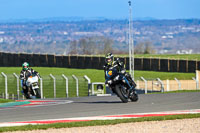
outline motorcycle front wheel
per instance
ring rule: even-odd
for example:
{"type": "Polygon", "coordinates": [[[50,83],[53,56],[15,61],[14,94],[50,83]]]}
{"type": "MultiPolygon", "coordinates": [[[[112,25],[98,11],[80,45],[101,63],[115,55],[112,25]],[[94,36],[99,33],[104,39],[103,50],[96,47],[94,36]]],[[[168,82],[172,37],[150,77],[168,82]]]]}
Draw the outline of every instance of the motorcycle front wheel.
{"type": "Polygon", "coordinates": [[[125,89],[124,86],[120,85],[116,85],[115,87],[115,91],[117,95],[121,100],[123,103],[127,103],[128,101],[128,97],[125,89]]]}
{"type": "Polygon", "coordinates": [[[36,89],[34,90],[36,95],[35,94],[36,98],[41,98],[40,92],[39,89],[36,89]]]}

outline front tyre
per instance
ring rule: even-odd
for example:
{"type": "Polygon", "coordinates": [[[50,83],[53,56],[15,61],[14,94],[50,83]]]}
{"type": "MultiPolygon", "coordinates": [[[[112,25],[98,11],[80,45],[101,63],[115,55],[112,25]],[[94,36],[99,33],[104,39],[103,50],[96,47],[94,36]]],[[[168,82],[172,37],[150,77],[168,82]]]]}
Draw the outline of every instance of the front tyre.
{"type": "Polygon", "coordinates": [[[36,98],[41,98],[41,97],[39,89],[40,88],[36,89],[35,88],[36,98]]]}
{"type": "Polygon", "coordinates": [[[123,103],[127,103],[128,101],[127,93],[126,92],[125,88],[121,85],[116,85],[115,87],[115,91],[118,97],[120,98],[123,103]]]}

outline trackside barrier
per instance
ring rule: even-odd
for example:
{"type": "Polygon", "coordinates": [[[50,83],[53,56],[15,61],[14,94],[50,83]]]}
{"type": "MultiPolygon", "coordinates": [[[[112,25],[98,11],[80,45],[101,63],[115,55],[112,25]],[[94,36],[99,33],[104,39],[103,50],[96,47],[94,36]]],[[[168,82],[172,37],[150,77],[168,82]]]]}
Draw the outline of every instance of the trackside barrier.
{"type": "MultiPolygon", "coordinates": [[[[96,94],[95,93],[94,89],[94,85],[103,85],[104,87],[105,83],[103,82],[93,82],[92,85],[92,95],[96,94]]],[[[100,92],[103,94],[104,93],[104,89],[100,92]]]]}
{"type": "Polygon", "coordinates": [[[196,88],[198,91],[199,87],[199,83],[198,80],[193,77],[192,78],[196,83],[196,88]]]}
{"type": "Polygon", "coordinates": [[[179,88],[179,90],[183,90],[181,88],[181,84],[179,80],[177,78],[173,78],[177,81],[179,88]]]}
{"type": "Polygon", "coordinates": [[[8,99],[8,90],[7,79],[7,75],[2,72],[1,74],[2,74],[5,79],[5,99],[8,99]]]}
{"type": "Polygon", "coordinates": [[[19,86],[19,76],[15,73],[13,73],[14,76],[17,80],[17,99],[19,99],[19,91],[20,93],[19,86]]]}
{"type": "MultiPolygon", "coordinates": [[[[59,75],[54,75],[50,74],[50,76],[48,74],[48,78],[52,79],[47,81],[49,82],[44,82],[46,78],[39,78],[40,80],[40,89],[41,99],[44,99],[43,93],[44,95],[47,90],[45,89],[44,91],[44,87],[47,88],[51,88],[50,93],[52,95],[48,96],[52,98],[61,97],[70,97],[71,92],[70,91],[69,87],[71,86],[75,86],[73,92],[73,97],[75,91],[75,96],[79,97],[80,95],[87,96],[93,95],[102,96],[107,96],[105,95],[111,93],[105,88],[104,82],[94,82],[92,83],[90,78],[86,75],[82,77],[84,81],[84,85],[82,87],[82,80],[80,80],[74,75],[72,75],[72,78],[67,76],[63,74],[58,76],[59,75]],[[63,79],[59,82],[58,81],[59,77],[62,77],[59,79],[63,79]],[[103,91],[101,89],[106,89],[106,93],[105,94],[105,90],[103,91]],[[68,82],[72,80],[74,81],[72,82],[68,82]],[[54,87],[52,90],[52,86],[54,87]],[[87,89],[88,87],[88,91],[87,93],[87,89]],[[66,95],[65,93],[66,90],[66,95]],[[63,92],[62,94],[60,93],[63,92]]],[[[199,80],[198,82],[197,78],[200,78],[200,76],[196,78],[194,77],[190,80],[182,81],[181,82],[176,77],[175,80],[163,80],[161,81],[158,77],[157,79],[156,77],[156,82],[154,82],[155,80],[148,80],[148,81],[143,77],[141,77],[141,81],[137,80],[137,88],[138,90],[142,90],[143,93],[147,94],[151,88],[151,82],[152,84],[152,92],[154,87],[158,88],[158,86],[154,86],[154,84],[159,85],[159,89],[158,90],[162,92],[166,91],[181,90],[185,89],[192,90],[199,90],[199,80]],[[188,84],[186,85],[183,84],[188,84]]],[[[20,81],[19,77],[20,76],[15,73],[12,74],[12,75],[1,72],[2,77],[1,75],[0,85],[1,83],[0,97],[7,99],[12,98],[13,100],[13,96],[18,99],[23,98],[23,94],[21,97],[20,90],[20,81]],[[12,81],[14,82],[10,82],[10,80],[12,81]],[[14,96],[13,94],[14,91],[14,96]]]]}
{"type": "Polygon", "coordinates": [[[66,81],[66,97],[68,98],[69,97],[68,90],[68,79],[63,73],[62,76],[66,81]]]}
{"type": "Polygon", "coordinates": [[[56,98],[56,79],[51,73],[50,76],[53,80],[54,82],[54,98],[56,98]]]}
{"type": "Polygon", "coordinates": [[[145,85],[145,94],[147,94],[147,80],[143,79],[145,78],[143,77],[140,78],[144,81],[145,85]]]}
{"type": "Polygon", "coordinates": [[[42,78],[39,77],[40,81],[40,91],[41,99],[45,98],[43,96],[43,82],[42,78]]]}
{"type": "Polygon", "coordinates": [[[200,70],[196,70],[196,76],[197,84],[197,88],[200,89],[199,87],[200,77],[200,70]]]}
{"type": "Polygon", "coordinates": [[[84,75],[84,77],[88,82],[88,97],[90,94],[89,95],[90,92],[89,91],[91,87],[91,82],[90,78],[86,75],[84,75]]]}
{"type": "Polygon", "coordinates": [[[77,97],[79,97],[79,93],[78,82],[78,78],[74,75],[71,76],[76,80],[76,87],[77,97]]]}
{"type": "Polygon", "coordinates": [[[161,85],[161,92],[164,92],[164,85],[162,81],[161,82],[160,78],[157,78],[158,81],[161,85]]]}
{"type": "Polygon", "coordinates": [[[140,87],[139,80],[137,80],[136,83],[137,84],[136,88],[139,89],[140,87]]]}
{"type": "Polygon", "coordinates": [[[199,80],[200,76],[200,71],[196,70],[196,81],[197,89],[200,89],[199,86],[200,78],[199,80]]]}
{"type": "Polygon", "coordinates": [[[166,86],[168,92],[170,89],[169,88],[170,84],[168,78],[166,82],[167,82],[167,88],[166,86]]]}

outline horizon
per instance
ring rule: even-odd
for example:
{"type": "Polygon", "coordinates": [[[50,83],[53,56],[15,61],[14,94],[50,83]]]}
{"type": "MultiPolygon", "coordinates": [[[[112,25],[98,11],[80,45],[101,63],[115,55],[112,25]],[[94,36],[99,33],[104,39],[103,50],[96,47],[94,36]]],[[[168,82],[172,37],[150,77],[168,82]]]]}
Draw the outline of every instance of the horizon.
{"type": "MultiPolygon", "coordinates": [[[[30,1],[24,0],[17,1],[5,0],[1,0],[0,9],[0,21],[17,20],[35,20],[57,18],[69,18],[75,17],[87,19],[95,18],[116,19],[128,19],[129,15],[129,11],[128,0],[110,0],[108,1],[104,0],[98,1],[100,0],[81,0],[75,1],[71,0],[65,1],[67,0],[58,0],[60,1],[52,0],[28,0],[30,1]]],[[[166,1],[162,0],[151,0],[147,1],[143,0],[132,0],[132,6],[133,20],[140,18],[150,18],[158,20],[162,20],[168,19],[166,20],[183,19],[200,19],[200,9],[198,5],[200,5],[200,0],[175,0],[177,1],[170,0],[166,1]]]]}
{"type": "MultiPolygon", "coordinates": [[[[0,20],[0,23],[18,23],[35,22],[63,22],[61,21],[66,22],[70,22],[87,21],[107,21],[105,20],[112,21],[122,21],[127,20],[128,22],[128,18],[113,18],[97,17],[89,17],[91,18],[83,17],[73,16],[71,17],[52,17],[46,18],[30,19],[12,19],[4,20],[0,20]]],[[[148,17],[143,17],[145,18],[134,18],[133,21],[166,21],[170,20],[168,21],[181,20],[200,20],[200,18],[185,18],[169,19],[160,19],[148,17]]]]}

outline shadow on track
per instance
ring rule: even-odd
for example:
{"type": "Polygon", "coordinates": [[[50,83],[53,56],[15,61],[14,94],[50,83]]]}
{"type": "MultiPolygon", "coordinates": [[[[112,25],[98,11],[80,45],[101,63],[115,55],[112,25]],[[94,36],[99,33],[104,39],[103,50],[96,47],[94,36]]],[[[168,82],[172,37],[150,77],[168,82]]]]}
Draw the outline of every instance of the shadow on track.
{"type": "Polygon", "coordinates": [[[123,102],[120,101],[97,101],[93,102],[73,102],[76,103],[80,103],[93,104],[118,104],[123,102]]]}

